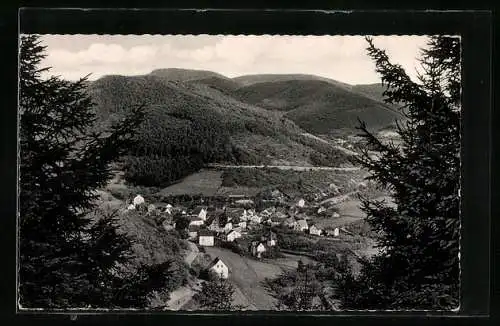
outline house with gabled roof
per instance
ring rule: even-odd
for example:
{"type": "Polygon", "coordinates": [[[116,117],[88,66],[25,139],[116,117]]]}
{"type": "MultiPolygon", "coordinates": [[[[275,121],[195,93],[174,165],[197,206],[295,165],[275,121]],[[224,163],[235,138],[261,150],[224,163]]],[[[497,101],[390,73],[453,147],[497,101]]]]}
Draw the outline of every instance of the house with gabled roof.
{"type": "Polygon", "coordinates": [[[204,224],[205,222],[204,220],[200,218],[195,216],[191,216],[190,218],[190,222],[189,225],[200,226],[204,224]]]}
{"type": "Polygon", "coordinates": [[[292,217],[287,218],[284,222],[283,222],[285,226],[287,226],[291,228],[294,228],[296,224],[296,220],[292,217]]]}
{"type": "Polygon", "coordinates": [[[242,236],[240,232],[236,230],[230,230],[230,231],[226,233],[225,237],[226,241],[231,242],[232,242],[236,239],[241,238],[241,236],[242,236]]]}
{"type": "Polygon", "coordinates": [[[308,230],[308,225],[306,220],[304,219],[300,219],[302,220],[297,220],[295,224],[294,225],[294,229],[297,231],[304,231],[308,230]]]}
{"type": "Polygon", "coordinates": [[[267,250],[263,242],[255,241],[254,240],[251,244],[251,251],[252,255],[258,257],[256,258],[261,258],[262,254],[267,251],[267,250]]]}
{"type": "Polygon", "coordinates": [[[188,233],[189,239],[193,240],[197,240],[196,239],[198,235],[198,231],[200,230],[200,226],[192,225],[191,224],[188,228],[188,233]]]}
{"type": "Polygon", "coordinates": [[[318,227],[316,225],[312,225],[309,229],[309,232],[310,234],[320,236],[322,234],[322,230],[318,227]]]}
{"type": "Polygon", "coordinates": [[[206,206],[197,206],[193,211],[191,215],[196,216],[201,219],[206,221],[208,210],[206,206]]]}
{"type": "Polygon", "coordinates": [[[278,239],[276,233],[275,233],[271,231],[266,235],[264,236],[262,240],[266,242],[267,246],[272,247],[276,246],[277,244],[278,239]]]}
{"type": "Polygon", "coordinates": [[[208,270],[215,273],[218,276],[223,279],[227,279],[229,275],[229,269],[227,265],[218,257],[216,257],[211,263],[208,267],[208,270]]]}

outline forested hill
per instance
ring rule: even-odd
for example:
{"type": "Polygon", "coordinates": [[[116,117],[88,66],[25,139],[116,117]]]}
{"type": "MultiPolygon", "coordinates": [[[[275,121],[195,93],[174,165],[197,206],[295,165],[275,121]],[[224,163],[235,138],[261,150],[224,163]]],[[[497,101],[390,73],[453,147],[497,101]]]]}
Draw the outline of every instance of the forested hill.
{"type": "Polygon", "coordinates": [[[331,82],[320,80],[291,79],[266,82],[258,82],[238,89],[235,94],[241,100],[267,109],[285,111],[285,117],[293,121],[302,128],[314,134],[322,134],[334,132],[340,130],[354,130],[358,123],[358,117],[364,121],[372,128],[382,128],[393,123],[395,119],[402,118],[400,114],[392,107],[375,98],[378,90],[371,90],[370,96],[363,94],[364,88],[360,88],[356,91],[343,85],[336,85],[331,82]]]}
{"type": "Polygon", "coordinates": [[[172,80],[163,76],[147,75],[130,77],[118,76],[106,76],[90,84],[89,91],[97,106],[98,115],[103,125],[121,117],[134,106],[144,104],[146,112],[146,119],[138,131],[136,146],[131,149],[131,155],[126,158],[126,179],[137,184],[161,186],[168,184],[197,170],[207,162],[224,162],[240,164],[263,164],[338,165],[348,162],[345,154],[333,147],[302,135],[305,132],[292,121],[282,116],[281,112],[269,110],[237,100],[228,94],[229,90],[219,90],[208,82],[220,77],[215,76],[198,79],[190,78],[186,81],[172,80]]]}

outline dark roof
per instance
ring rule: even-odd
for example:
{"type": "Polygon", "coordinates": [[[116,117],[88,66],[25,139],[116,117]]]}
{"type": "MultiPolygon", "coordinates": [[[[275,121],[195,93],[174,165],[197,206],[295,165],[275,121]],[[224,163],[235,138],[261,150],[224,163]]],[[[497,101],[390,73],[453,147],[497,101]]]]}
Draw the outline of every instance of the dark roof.
{"type": "Polygon", "coordinates": [[[201,229],[198,233],[199,236],[213,236],[213,232],[209,231],[211,230],[201,229]]]}
{"type": "Polygon", "coordinates": [[[195,225],[191,225],[188,227],[188,231],[191,232],[198,231],[200,230],[200,226],[195,225]]]}
{"type": "Polygon", "coordinates": [[[204,209],[207,210],[207,207],[205,206],[198,206],[193,210],[193,214],[199,214],[203,208],[204,209]]]}
{"type": "Polygon", "coordinates": [[[194,221],[203,220],[197,216],[191,216],[188,218],[192,221],[194,221]]]}
{"type": "Polygon", "coordinates": [[[205,224],[207,225],[211,225],[214,221],[217,222],[218,222],[218,218],[220,214],[220,213],[218,214],[209,214],[207,215],[207,219],[205,224]]]}
{"type": "Polygon", "coordinates": [[[223,264],[227,266],[219,257],[217,257],[209,264],[208,269],[209,269],[216,265],[219,261],[223,263],[223,264]]]}

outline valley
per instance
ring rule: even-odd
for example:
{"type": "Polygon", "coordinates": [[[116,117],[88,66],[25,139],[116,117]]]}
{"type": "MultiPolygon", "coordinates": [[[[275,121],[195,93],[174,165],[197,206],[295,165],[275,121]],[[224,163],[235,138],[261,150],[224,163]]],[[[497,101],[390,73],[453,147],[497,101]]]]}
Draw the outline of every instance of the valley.
{"type": "Polygon", "coordinates": [[[355,87],[330,80],[301,75],[257,76],[231,79],[211,72],[176,69],[162,69],[143,76],[106,76],[92,83],[88,89],[95,99],[102,126],[106,126],[126,116],[131,108],[142,101],[146,114],[145,120],[139,127],[134,146],[115,168],[115,177],[100,193],[102,207],[119,209],[122,228],[137,238],[136,251],[144,259],[159,262],[171,257],[177,257],[180,275],[168,294],[156,298],[156,304],[174,310],[196,310],[200,308],[193,296],[207,280],[203,275],[210,267],[210,262],[218,258],[228,267],[228,281],[234,286],[233,303],[249,310],[274,310],[276,303],[264,283],[296,270],[299,260],[317,268],[324,263],[324,255],[338,257],[345,255],[356,271],[358,257],[376,255],[374,234],[365,220],[359,196],[372,199],[388,196],[387,191],[364,179],[368,174],[357,165],[356,158],[361,141],[355,137],[355,123],[360,116],[389,137],[393,137],[391,124],[399,115],[377,97],[378,87],[355,87]],[[157,254],[166,243],[175,243],[176,250],[169,249],[167,254],[157,254]],[[178,228],[178,219],[187,219],[186,228],[178,228]],[[144,204],[135,204],[136,198],[142,198],[144,204]],[[263,251],[258,253],[255,246],[260,243],[263,251]],[[218,224],[223,215],[226,225],[218,224]]]}

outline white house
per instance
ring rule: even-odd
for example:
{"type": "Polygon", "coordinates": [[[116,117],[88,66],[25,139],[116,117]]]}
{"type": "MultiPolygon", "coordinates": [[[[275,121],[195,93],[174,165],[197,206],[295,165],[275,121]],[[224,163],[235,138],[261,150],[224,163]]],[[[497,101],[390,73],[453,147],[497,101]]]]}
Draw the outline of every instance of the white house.
{"type": "Polygon", "coordinates": [[[191,220],[189,224],[189,226],[200,226],[204,224],[204,220],[196,217],[192,217],[194,218],[191,218],[191,220]]]}
{"type": "Polygon", "coordinates": [[[266,249],[263,243],[259,243],[259,244],[256,248],[256,254],[258,258],[261,258],[262,252],[263,254],[266,250],[266,249]]]}
{"type": "Polygon", "coordinates": [[[266,237],[267,241],[267,245],[271,247],[276,246],[277,242],[277,235],[275,233],[271,232],[270,232],[269,236],[266,237]]]}
{"type": "Polygon", "coordinates": [[[306,220],[304,219],[300,220],[298,220],[294,225],[294,229],[297,231],[303,231],[308,230],[308,225],[306,220]]]}
{"type": "Polygon", "coordinates": [[[173,206],[169,204],[167,204],[164,212],[169,214],[173,214],[172,213],[173,206]]]}
{"type": "Polygon", "coordinates": [[[214,246],[214,236],[211,232],[207,232],[203,230],[199,232],[198,231],[199,239],[199,245],[204,246],[214,246]]]}
{"type": "Polygon", "coordinates": [[[136,208],[134,204],[130,204],[127,208],[129,210],[135,210],[136,208]]]}
{"type": "Polygon", "coordinates": [[[326,208],[322,206],[318,208],[317,213],[320,214],[326,211],[326,208]]]}
{"type": "Polygon", "coordinates": [[[219,226],[220,217],[218,216],[214,216],[216,217],[209,218],[207,222],[208,228],[210,230],[216,232],[220,232],[224,229],[219,226]]]}
{"type": "Polygon", "coordinates": [[[317,225],[312,225],[309,229],[309,233],[313,235],[316,235],[320,236],[322,232],[323,231],[319,228],[315,226],[317,225]]]}
{"type": "Polygon", "coordinates": [[[254,204],[253,200],[249,199],[239,199],[241,200],[237,200],[236,199],[235,204],[245,206],[249,207],[246,205],[252,205],[254,204]]]}
{"type": "Polygon", "coordinates": [[[224,279],[227,279],[229,275],[229,270],[227,266],[221,259],[217,257],[209,266],[209,270],[214,272],[215,274],[224,279]]]}
{"type": "Polygon", "coordinates": [[[199,226],[189,226],[188,229],[188,233],[189,239],[194,240],[196,240],[197,235],[198,237],[199,226]]]}
{"type": "Polygon", "coordinates": [[[271,216],[272,214],[271,210],[270,209],[267,209],[263,210],[261,213],[260,211],[260,215],[264,217],[265,218],[267,218],[271,216]]]}
{"type": "Polygon", "coordinates": [[[202,206],[197,206],[199,207],[196,207],[192,214],[192,215],[196,216],[201,219],[204,220],[206,220],[207,216],[207,208],[202,206]]]}
{"type": "Polygon", "coordinates": [[[284,222],[285,225],[291,228],[295,227],[296,223],[295,219],[291,217],[289,218],[287,218],[284,222]]]}
{"type": "Polygon", "coordinates": [[[333,218],[339,218],[340,216],[340,214],[336,212],[335,211],[332,215],[333,218]]]}
{"type": "Polygon", "coordinates": [[[335,228],[333,232],[333,234],[335,237],[339,236],[339,228],[335,228]]]}
{"type": "Polygon", "coordinates": [[[260,224],[262,221],[262,216],[258,215],[253,215],[249,217],[249,220],[252,222],[260,224]]]}
{"type": "Polygon", "coordinates": [[[241,238],[241,233],[235,230],[231,230],[226,236],[226,240],[229,242],[233,242],[236,239],[241,238]]]}
{"type": "Polygon", "coordinates": [[[151,213],[156,210],[156,206],[153,204],[149,204],[151,205],[148,205],[147,209],[148,213],[151,213]]]}
{"type": "Polygon", "coordinates": [[[133,204],[136,206],[140,205],[145,203],[145,202],[144,198],[140,195],[137,195],[133,200],[133,204]]]}
{"type": "Polygon", "coordinates": [[[305,201],[304,199],[300,199],[297,204],[297,206],[302,208],[303,207],[305,206],[305,201]]]}
{"type": "Polygon", "coordinates": [[[251,245],[251,251],[252,255],[257,257],[260,258],[261,258],[262,253],[266,251],[267,250],[263,242],[255,241],[253,241],[251,245]]]}
{"type": "Polygon", "coordinates": [[[173,230],[176,227],[172,224],[168,222],[170,221],[164,221],[162,224],[163,228],[167,231],[173,230]]]}
{"type": "Polygon", "coordinates": [[[232,230],[233,226],[231,222],[227,222],[229,223],[226,223],[223,229],[224,232],[230,232],[228,231],[232,230]]]}

